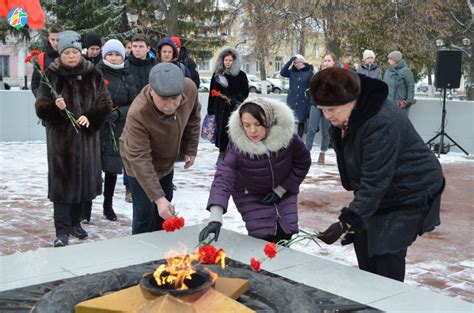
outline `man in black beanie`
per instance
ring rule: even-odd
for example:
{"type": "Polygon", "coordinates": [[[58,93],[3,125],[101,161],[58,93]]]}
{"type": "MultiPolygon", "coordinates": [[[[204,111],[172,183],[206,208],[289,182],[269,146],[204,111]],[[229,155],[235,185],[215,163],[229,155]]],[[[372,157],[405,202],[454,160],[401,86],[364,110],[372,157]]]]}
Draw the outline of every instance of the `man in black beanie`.
{"type": "Polygon", "coordinates": [[[331,122],[330,134],[337,157],[337,162],[343,187],[354,192],[354,199],[341,210],[338,221],[320,234],[319,238],[329,245],[341,238],[341,244],[353,243],[360,269],[403,282],[405,275],[405,260],[408,248],[415,240],[417,236],[430,231],[440,224],[440,200],[444,185],[443,173],[439,162],[420,137],[406,115],[387,101],[388,87],[384,82],[341,68],[329,68],[321,71],[312,78],[310,85],[310,93],[317,105],[331,122]]]}
{"type": "Polygon", "coordinates": [[[101,52],[102,42],[100,37],[96,34],[92,34],[94,33],[88,35],[86,42],[86,46],[87,50],[85,56],[84,54],[85,59],[86,59],[90,61],[95,65],[99,63],[102,58],[101,52]]]}

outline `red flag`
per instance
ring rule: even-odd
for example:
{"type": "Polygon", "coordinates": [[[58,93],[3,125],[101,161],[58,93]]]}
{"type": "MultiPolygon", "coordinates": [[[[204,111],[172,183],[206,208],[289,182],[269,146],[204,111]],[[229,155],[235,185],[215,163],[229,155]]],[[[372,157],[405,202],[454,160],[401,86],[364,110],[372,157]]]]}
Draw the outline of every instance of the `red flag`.
{"type": "Polygon", "coordinates": [[[28,15],[28,23],[27,23],[30,28],[41,29],[45,29],[45,14],[42,9],[39,0],[0,0],[0,15],[6,19],[7,19],[10,11],[14,8],[19,7],[24,9],[28,15]]]}

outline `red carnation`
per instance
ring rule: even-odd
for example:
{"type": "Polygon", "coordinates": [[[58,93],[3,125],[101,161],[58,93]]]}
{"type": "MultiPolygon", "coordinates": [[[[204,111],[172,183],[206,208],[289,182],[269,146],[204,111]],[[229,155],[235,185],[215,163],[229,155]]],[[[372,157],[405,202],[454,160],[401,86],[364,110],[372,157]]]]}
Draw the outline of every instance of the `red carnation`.
{"type": "Polygon", "coordinates": [[[24,60],[25,63],[29,63],[31,61],[32,57],[31,55],[28,55],[24,60]]]}
{"type": "Polygon", "coordinates": [[[277,245],[274,243],[267,243],[264,248],[264,253],[271,259],[275,257],[277,253],[277,245]]]}
{"type": "Polygon", "coordinates": [[[256,272],[260,272],[261,270],[260,265],[261,267],[261,261],[254,258],[251,258],[251,260],[250,264],[252,269],[256,272]]]}
{"type": "Polygon", "coordinates": [[[168,219],[163,222],[162,227],[166,232],[172,232],[176,230],[180,229],[185,225],[185,221],[183,217],[173,217],[175,218],[168,219]]]}
{"type": "Polygon", "coordinates": [[[36,49],[34,51],[33,49],[30,53],[31,56],[33,57],[37,55],[41,54],[41,51],[36,49]]]}
{"type": "Polygon", "coordinates": [[[204,245],[206,246],[201,246],[198,251],[200,258],[200,263],[203,264],[214,264],[216,260],[217,252],[216,248],[212,245],[204,245]]]}
{"type": "Polygon", "coordinates": [[[105,79],[104,80],[104,84],[107,86],[109,86],[110,82],[109,80],[105,79]]]}
{"type": "Polygon", "coordinates": [[[211,96],[213,97],[220,96],[220,91],[213,89],[211,91],[211,96]]]}

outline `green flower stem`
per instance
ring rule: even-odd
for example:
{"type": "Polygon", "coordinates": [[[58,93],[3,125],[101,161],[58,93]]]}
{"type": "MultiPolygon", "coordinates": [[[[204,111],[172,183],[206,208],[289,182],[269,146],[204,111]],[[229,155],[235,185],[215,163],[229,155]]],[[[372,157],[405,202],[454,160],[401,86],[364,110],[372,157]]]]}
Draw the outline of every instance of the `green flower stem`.
{"type": "MultiPolygon", "coordinates": [[[[46,84],[48,86],[52,93],[55,99],[59,98],[60,96],[53,87],[49,79],[45,74],[45,73],[38,68],[36,60],[37,60],[37,56],[35,56],[30,62],[33,66],[35,70],[39,72],[42,79],[42,83],[46,84]]],[[[80,126],[77,122],[73,113],[66,107],[64,110],[76,133],[79,133],[80,127],[80,126]]]]}
{"type": "Polygon", "coordinates": [[[117,143],[115,137],[115,131],[114,133],[115,124],[113,122],[109,122],[109,128],[111,140],[113,146],[113,150],[116,151],[118,151],[118,148],[117,143]]]}

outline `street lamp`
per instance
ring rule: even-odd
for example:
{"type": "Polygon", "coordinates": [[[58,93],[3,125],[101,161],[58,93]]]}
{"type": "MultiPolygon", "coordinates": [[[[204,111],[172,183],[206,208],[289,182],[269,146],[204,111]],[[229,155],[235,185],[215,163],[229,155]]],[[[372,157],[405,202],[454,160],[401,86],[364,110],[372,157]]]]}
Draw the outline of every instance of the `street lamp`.
{"type": "Polygon", "coordinates": [[[126,12],[127,20],[131,28],[133,28],[137,26],[138,22],[138,15],[136,11],[126,12]]]}
{"type": "Polygon", "coordinates": [[[166,16],[165,15],[162,11],[158,10],[154,10],[154,15],[155,19],[162,21],[165,20],[166,16]]]}
{"type": "Polygon", "coordinates": [[[440,49],[451,49],[455,50],[460,51],[466,55],[470,60],[472,57],[471,53],[464,49],[470,46],[471,42],[469,38],[466,37],[462,39],[462,44],[465,48],[454,44],[448,39],[446,39],[440,38],[436,40],[436,46],[440,49]]]}

